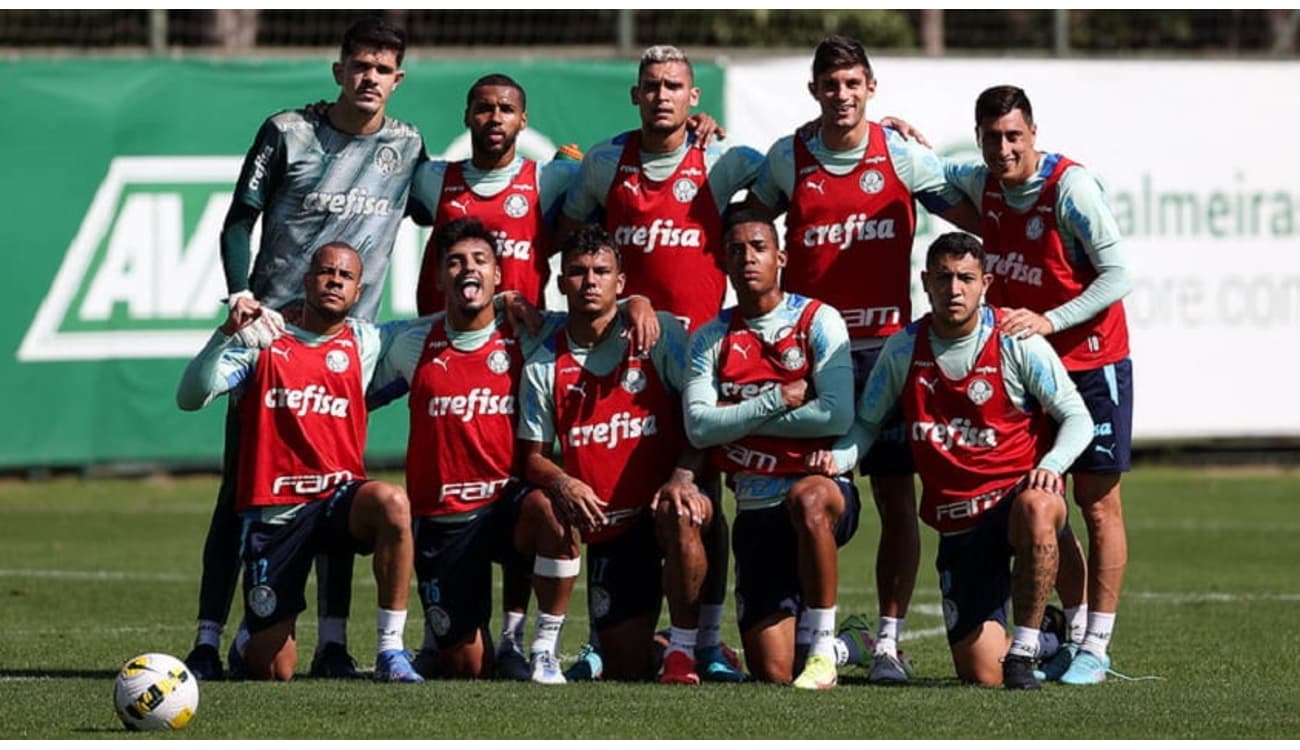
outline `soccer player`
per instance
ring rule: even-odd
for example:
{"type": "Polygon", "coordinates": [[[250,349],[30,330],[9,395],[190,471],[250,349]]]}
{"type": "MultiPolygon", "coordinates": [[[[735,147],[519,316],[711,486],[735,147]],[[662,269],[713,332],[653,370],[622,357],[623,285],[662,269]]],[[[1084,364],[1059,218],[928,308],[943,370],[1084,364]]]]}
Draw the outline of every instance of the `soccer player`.
{"type": "MultiPolygon", "coordinates": [[[[878,84],[861,43],[838,34],[823,40],[815,50],[808,90],[821,108],[821,117],[772,145],[751,197],[774,215],[786,211],[786,250],[790,260],[782,278],[785,290],[822,300],[839,310],[850,332],[856,392],[860,390],[885,338],[910,322],[911,252],[916,221],[914,198],[932,213],[969,226],[975,221],[973,211],[945,182],[941,161],[927,148],[866,118],[866,104],[878,84]]],[[[882,529],[875,563],[880,621],[868,678],[875,683],[906,683],[911,668],[898,656],[897,645],[915,581],[920,552],[912,469],[899,425],[893,423],[860,468],[869,477],[882,529]]]]}
{"type": "Polygon", "coordinates": [[[1043,338],[1013,336],[1000,327],[1005,314],[981,303],[994,278],[985,271],[985,251],[974,236],[956,232],[942,235],[929,247],[921,278],[933,311],[888,339],[860,399],[853,431],[833,448],[809,456],[809,467],[832,475],[850,466],[879,436],[891,410],[901,409],[912,454],[923,484],[921,519],[941,533],[937,562],[949,644],[958,677],[966,682],[1018,689],[1039,689],[1033,670],[1039,649],[1039,628],[1058,568],[1058,535],[1066,522],[1062,474],[1090,439],[1093,422],[1059,358],[1043,338]],[[1008,647],[1005,606],[1010,596],[1016,629],[1008,647]]]}
{"type": "Polygon", "coordinates": [[[374,676],[379,681],[422,682],[405,655],[403,639],[412,556],[409,502],[401,486],[366,480],[363,459],[368,414],[363,397],[381,347],[377,328],[347,317],[360,297],[363,266],[359,254],[347,244],[334,241],[316,250],[302,279],[305,301],[300,322],[265,349],[246,349],[234,339],[242,314],[235,309],[186,369],[176,396],[181,409],[196,410],[229,392],[241,425],[235,509],[242,515],[246,640],[243,631],[232,650],[232,662],[243,660],[248,677],[289,681],[297,665],[296,616],[306,608],[305,589],[313,558],[320,552],[351,555],[374,553],[374,572],[378,590],[378,654],[374,676]]]}
{"type": "MultiPolygon", "coordinates": [[[[414,519],[416,584],[426,614],[426,640],[415,665],[427,676],[478,678],[494,674],[496,658],[523,659],[514,647],[495,655],[487,632],[491,611],[491,566],[494,561],[528,571],[533,563],[515,552],[513,533],[522,488],[515,479],[515,404],[522,364],[543,339],[563,325],[563,314],[547,313],[537,333],[513,329],[493,299],[500,276],[494,234],[475,219],[459,219],[437,227],[433,236],[441,269],[438,282],[447,304],[444,313],[392,325],[392,343],[379,362],[369,402],[375,408],[409,391],[410,426],[405,475],[414,519]]],[[[529,676],[526,662],[521,669],[500,670],[502,676],[529,676]]],[[[627,303],[633,316],[644,299],[627,303]]]]}
{"type": "MultiPolygon", "coordinates": [[[[496,236],[497,262],[502,276],[498,291],[515,290],[536,308],[544,308],[544,286],[549,274],[550,234],[560,203],[579,170],[577,161],[559,157],[543,165],[518,155],[516,145],[519,134],[527,127],[526,92],[515,80],[503,74],[490,74],[477,79],[467,91],[464,121],[471,134],[472,158],[455,162],[426,161],[417,168],[412,188],[412,199],[423,205],[433,206],[435,226],[461,218],[476,218],[496,236]]],[[[526,680],[529,675],[521,650],[530,583],[527,571],[503,570],[503,622],[495,667],[502,676],[526,680]]],[[[420,315],[428,315],[444,310],[446,301],[437,281],[442,268],[432,235],[423,256],[417,289],[417,308],[420,315]]]]}
{"type": "MultiPolygon", "coordinates": [[[[497,73],[481,77],[468,90],[464,121],[471,134],[472,157],[457,162],[427,161],[418,167],[411,193],[425,205],[435,206],[435,224],[441,225],[457,218],[473,217],[481,221],[496,235],[502,282],[499,290],[518,290],[534,307],[544,308],[544,289],[549,273],[550,233],[564,196],[578,172],[579,163],[562,157],[542,165],[516,154],[516,139],[528,124],[526,92],[509,76],[497,73]]],[[[422,316],[443,310],[444,302],[436,284],[440,266],[431,239],[424,256],[417,288],[417,308],[422,316]]]]}
{"type": "MultiPolygon", "coordinates": [[[[221,236],[221,253],[232,309],[242,327],[240,336],[260,338],[265,345],[281,326],[276,311],[301,302],[301,278],[308,266],[311,249],[336,240],[350,243],[363,258],[366,276],[353,315],[364,320],[375,320],[393,242],[406,205],[411,178],[425,150],[417,128],[385,116],[387,100],[403,79],[404,32],[378,17],[358,21],[346,31],[333,74],[340,91],[336,101],[278,113],[264,121],[245,159],[221,236]],[[250,275],[250,235],[259,215],[262,219],[261,247],[250,275]],[[248,303],[254,297],[264,304],[260,307],[248,303]]],[[[237,413],[228,410],[222,482],[204,548],[196,644],[184,661],[199,679],[219,679],[223,671],[218,649],[238,573],[239,520],[234,510],[239,438],[237,413]]],[[[349,553],[318,569],[321,592],[318,647],[310,669],[313,676],[353,676],[356,666],[346,650],[346,618],[350,607],[352,558],[349,553]]]]}
{"type": "Polygon", "coordinates": [[[810,476],[804,467],[806,454],[830,445],[852,425],[852,372],[846,327],[839,313],[828,304],[781,290],[777,276],[787,261],[772,224],[760,213],[740,212],[730,217],[724,243],[728,272],[738,304],[723,311],[691,336],[685,403],[687,433],[692,445],[711,449],[718,464],[729,473],[738,508],[733,534],[736,563],[736,601],[746,662],[754,678],[812,689],[831,689],[837,682],[834,652],[838,546],[845,544],[856,530],[861,502],[849,477],[810,476]],[[801,610],[812,635],[806,664],[795,678],[796,622],[801,610]]]}
{"type": "MultiPolygon", "coordinates": [[[[1093,684],[1103,681],[1110,664],[1108,650],[1127,561],[1127,544],[1121,504],[1120,477],[1130,469],[1133,393],[1126,318],[1122,300],[1132,287],[1122,249],[1120,232],[1097,178],[1062,154],[1041,152],[1035,148],[1036,127],[1030,102],[1022,88],[1000,85],[981,92],[975,107],[976,133],[983,160],[946,165],[950,181],[979,206],[989,272],[996,276],[987,303],[1008,309],[1002,326],[1009,335],[1042,334],[1055,348],[1087,404],[1095,425],[1094,439],[1069,470],[1073,480],[1073,499],[1082,511],[1089,538],[1085,605],[1066,608],[1072,644],[1044,669],[1046,676],[1070,684],[1093,684]]],[[[1061,580],[1063,604],[1078,604],[1082,599],[1082,581],[1061,580]]],[[[1082,561],[1070,569],[1082,578],[1082,561]]]]}
{"type": "MultiPolygon", "coordinates": [[[[565,201],[559,232],[561,236],[603,212],[602,224],[618,245],[628,280],[627,293],[646,295],[656,308],[674,314],[691,333],[719,312],[726,292],[721,246],[722,215],[734,195],[754,182],[763,157],[752,148],[709,145],[689,124],[692,107],[697,106],[700,94],[689,58],[677,47],[661,45],[645,49],[638,67],[637,83],[630,91],[632,104],[639,109],[640,127],[594,146],[583,159],[580,175],[565,201]]],[[[716,477],[703,476],[700,483],[715,499],[715,523],[706,539],[710,562],[704,595],[697,656],[704,680],[730,681],[743,680],[743,674],[729,664],[719,635],[726,583],[727,557],[726,522],[720,507],[720,489],[716,477]]]]}
{"type": "Polygon", "coordinates": [[[600,641],[605,677],[620,680],[643,680],[654,674],[653,637],[665,592],[668,597],[672,628],[660,682],[699,685],[695,659],[700,591],[707,564],[700,530],[712,522],[712,503],[694,483],[701,455],[688,447],[683,431],[680,399],[686,333],[669,313],[660,312],[662,336],[648,354],[638,354],[619,333],[623,326],[615,303],[626,282],[617,245],[600,226],[589,225],[570,235],[562,247],[559,285],[568,302],[568,323],[527,361],[521,392],[519,436],[526,480],[537,488],[525,498],[518,538],[522,549],[535,556],[534,579],[539,604],[538,625],[531,648],[534,682],[564,683],[554,651],[579,568],[579,538],[587,544],[587,579],[593,627],[600,641]],[[564,469],[548,456],[558,436],[564,469]]]}

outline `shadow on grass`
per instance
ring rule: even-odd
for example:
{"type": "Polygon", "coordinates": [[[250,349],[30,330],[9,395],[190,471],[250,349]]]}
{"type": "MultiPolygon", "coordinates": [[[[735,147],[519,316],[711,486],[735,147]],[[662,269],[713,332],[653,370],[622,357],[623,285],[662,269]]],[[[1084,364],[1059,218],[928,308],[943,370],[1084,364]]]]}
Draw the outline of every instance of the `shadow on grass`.
{"type": "Polygon", "coordinates": [[[112,679],[118,674],[117,670],[51,669],[29,669],[9,670],[0,670],[0,680],[41,679],[112,679]]]}

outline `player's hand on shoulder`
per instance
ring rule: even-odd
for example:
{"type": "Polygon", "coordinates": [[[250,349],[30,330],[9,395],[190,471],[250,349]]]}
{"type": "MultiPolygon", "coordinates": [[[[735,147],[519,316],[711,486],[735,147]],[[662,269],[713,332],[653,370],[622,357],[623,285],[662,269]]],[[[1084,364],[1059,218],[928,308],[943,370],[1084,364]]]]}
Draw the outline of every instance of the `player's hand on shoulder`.
{"type": "Polygon", "coordinates": [[[695,134],[695,146],[701,149],[707,148],[714,137],[720,141],[726,139],[726,131],[712,116],[704,112],[699,112],[690,116],[687,120],[687,127],[695,134]]]}
{"type": "Polygon", "coordinates": [[[1036,333],[1045,336],[1054,333],[1054,327],[1046,317],[1034,311],[1024,308],[1011,309],[1007,308],[1001,308],[1004,315],[999,326],[1005,335],[1021,339],[1026,338],[1036,333]]]}
{"type": "Polygon", "coordinates": [[[234,337],[237,343],[246,348],[257,349],[265,348],[285,333],[285,321],[278,311],[263,305],[246,290],[230,296],[228,300],[229,311],[227,319],[220,329],[223,334],[234,337]]]}
{"type": "Polygon", "coordinates": [[[832,452],[826,449],[819,449],[810,454],[805,457],[805,468],[811,473],[827,476],[832,478],[838,476],[841,472],[838,471],[832,452]]]}
{"type": "Polygon", "coordinates": [[[630,347],[635,354],[644,354],[650,352],[658,341],[662,333],[658,317],[648,298],[641,295],[633,295],[625,303],[624,314],[626,325],[621,335],[629,340],[630,347]]]}
{"type": "Polygon", "coordinates": [[[1027,488],[1039,490],[1063,496],[1064,492],[1064,481],[1062,477],[1054,472],[1041,468],[1034,468],[1027,477],[1027,488]]]}
{"type": "Polygon", "coordinates": [[[931,144],[922,132],[901,118],[893,116],[886,116],[879,121],[881,125],[897,132],[905,138],[913,140],[928,148],[931,148],[931,144]]]}
{"type": "Polygon", "coordinates": [[[519,292],[511,290],[501,293],[503,309],[509,322],[516,332],[526,331],[530,336],[536,336],[540,334],[543,323],[542,315],[534,305],[519,292]]]}

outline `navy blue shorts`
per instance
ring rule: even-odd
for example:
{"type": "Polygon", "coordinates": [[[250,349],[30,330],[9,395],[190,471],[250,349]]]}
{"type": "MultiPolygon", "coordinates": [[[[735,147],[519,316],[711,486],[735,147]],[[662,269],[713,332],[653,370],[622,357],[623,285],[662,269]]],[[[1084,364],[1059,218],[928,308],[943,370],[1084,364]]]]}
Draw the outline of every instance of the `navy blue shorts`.
{"type": "MultiPolygon", "coordinates": [[[[802,606],[802,595],[797,562],[797,540],[788,508],[784,502],[771,507],[738,512],[732,526],[732,547],[735,560],[735,596],[739,629],[743,634],[774,613],[782,611],[797,615],[802,606]]],[[[842,547],[851,539],[858,527],[861,505],[858,491],[852,481],[837,477],[836,482],[845,500],[845,508],[834,529],[837,546],[842,547]]]]}
{"type": "Polygon", "coordinates": [[[654,517],[648,511],[640,513],[617,537],[586,545],[586,574],[588,611],[591,624],[598,633],[632,619],[647,617],[657,622],[663,601],[662,572],[663,554],[656,539],[654,517]]]}
{"type": "MultiPolygon", "coordinates": [[[[942,598],[942,610],[949,643],[955,644],[988,621],[996,622],[1005,627],[1008,621],[1009,600],[1011,593],[1011,560],[1015,553],[1009,542],[1009,522],[1014,498],[1025,489],[1023,485],[1017,485],[999,500],[998,504],[984,512],[974,528],[966,532],[941,536],[936,561],[942,598]]],[[[1072,534],[1067,523],[1058,534],[1058,544],[1072,534]]]]}
{"type": "MultiPolygon", "coordinates": [[[[859,472],[865,476],[885,476],[908,475],[915,472],[910,446],[907,441],[905,427],[901,409],[896,408],[883,424],[881,432],[872,447],[859,463],[859,472]]],[[[868,377],[882,350],[883,345],[853,352],[851,356],[854,370],[854,406],[858,403],[868,377]]]]}
{"type": "Polygon", "coordinates": [[[447,648],[470,640],[478,630],[490,624],[493,598],[491,566],[494,562],[531,571],[531,559],[517,551],[514,545],[514,531],[519,515],[521,498],[532,487],[513,482],[502,489],[499,498],[470,520],[441,522],[432,517],[418,517],[413,520],[414,543],[414,563],[418,591],[426,619],[440,647],[447,648]]]}
{"type": "Polygon", "coordinates": [[[1115,474],[1129,471],[1131,467],[1131,448],[1133,395],[1131,359],[1127,358],[1116,363],[1098,368],[1070,373],[1094,421],[1094,439],[1070,468],[1069,473],[1115,474]]]}
{"type": "Polygon", "coordinates": [[[258,520],[262,510],[245,511],[242,537],[243,587],[245,603],[245,617],[250,633],[257,633],[287,619],[293,618],[306,609],[305,588],[314,559],[320,553],[351,552],[355,554],[370,554],[372,549],[356,540],[349,530],[349,516],[355,494],[366,479],[342,484],[327,499],[304,505],[288,524],[272,524],[258,520]]]}

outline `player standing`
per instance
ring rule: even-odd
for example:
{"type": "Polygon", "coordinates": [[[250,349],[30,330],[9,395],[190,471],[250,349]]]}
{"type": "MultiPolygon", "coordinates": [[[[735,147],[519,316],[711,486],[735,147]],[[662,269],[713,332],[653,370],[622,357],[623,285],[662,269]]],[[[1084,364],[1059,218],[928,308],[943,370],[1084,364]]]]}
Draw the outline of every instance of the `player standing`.
{"type": "Polygon", "coordinates": [[[961,232],[941,235],[929,248],[922,280],[933,311],[888,339],[860,399],[853,431],[830,450],[809,457],[809,467],[832,474],[853,465],[880,435],[891,411],[901,409],[912,454],[923,484],[921,518],[941,534],[937,562],[948,639],[958,677],[967,682],[1018,689],[1039,689],[1033,670],[1039,651],[1039,628],[1056,575],[1059,557],[1058,534],[1066,522],[1062,473],[1088,442],[1093,427],[1084,404],[1058,357],[1043,338],[1010,335],[1000,328],[1004,314],[981,303],[994,278],[984,271],[984,251],[977,239],[961,232]],[[1006,601],[1012,601],[1015,629],[1009,648],[1006,633],[1006,601]],[[1054,438],[1048,415],[1060,425],[1054,438]]]}
{"type": "MultiPolygon", "coordinates": [[[[500,291],[515,290],[536,307],[543,307],[551,243],[551,228],[564,198],[580,167],[575,161],[559,158],[545,164],[517,155],[516,140],[528,124],[526,92],[515,80],[503,74],[490,74],[475,81],[468,90],[464,121],[471,134],[472,157],[457,162],[429,161],[418,168],[411,193],[425,205],[434,206],[436,226],[460,218],[477,218],[496,235],[502,281],[500,291]]],[[[421,316],[443,310],[445,303],[435,283],[440,267],[431,240],[423,259],[417,291],[417,306],[421,316]]]]}
{"type": "Polygon", "coordinates": [[[781,290],[777,275],[787,262],[772,224],[757,214],[733,214],[725,238],[728,273],[737,296],[737,307],[726,309],[691,336],[686,401],[687,434],[694,446],[712,447],[716,461],[729,473],[738,508],[734,529],[737,610],[747,664],[754,678],[822,690],[836,685],[834,638],[838,570],[837,551],[855,532],[861,504],[849,478],[809,475],[804,466],[805,455],[828,446],[851,426],[852,370],[845,324],[836,310],[818,301],[781,290]],[[803,670],[795,677],[796,617],[801,611],[813,634],[803,670]]]}
{"type": "Polygon", "coordinates": [[[1041,152],[1035,149],[1036,127],[1027,94],[1016,86],[995,86],[980,93],[975,106],[976,133],[983,160],[946,165],[950,181],[979,206],[989,271],[997,278],[989,293],[988,304],[1009,308],[1002,325],[1009,335],[1042,334],[1055,348],[1087,404],[1097,431],[1092,442],[1070,469],[1075,503],[1081,508],[1089,534],[1086,605],[1066,608],[1072,644],[1044,670],[1047,677],[1071,684],[1093,684],[1103,681],[1110,664],[1108,650],[1127,561],[1127,545],[1120,495],[1121,476],[1131,468],[1132,372],[1123,299],[1132,286],[1122,252],[1120,231],[1097,180],[1081,166],[1061,154],[1041,152]]]}
{"type": "MultiPolygon", "coordinates": [[[[910,322],[911,251],[916,222],[914,198],[931,212],[955,222],[970,224],[975,216],[957,192],[947,188],[940,160],[927,148],[907,140],[903,135],[865,118],[866,101],[874,94],[878,82],[860,42],[837,34],[816,47],[808,91],[821,107],[821,117],[772,145],[751,196],[774,215],[787,210],[785,247],[790,261],[782,277],[785,290],[821,300],[839,310],[851,336],[855,389],[859,392],[885,338],[910,322]]],[[[914,585],[920,552],[911,462],[898,424],[892,424],[860,468],[869,476],[882,527],[875,565],[880,619],[868,678],[875,683],[907,682],[910,667],[898,656],[897,645],[914,585]]],[[[870,636],[857,635],[860,644],[870,636]]]]}
{"type": "Polygon", "coordinates": [[[668,597],[672,629],[660,680],[666,683],[699,684],[695,663],[699,597],[707,566],[701,531],[711,523],[712,502],[694,484],[701,456],[686,445],[680,399],[686,333],[670,314],[660,312],[662,336],[648,353],[639,355],[622,335],[616,302],[625,282],[617,246],[603,229],[591,224],[570,235],[562,248],[560,286],[568,302],[568,323],[528,360],[521,392],[520,448],[528,481],[538,488],[525,498],[519,533],[521,547],[537,555],[534,573],[539,605],[538,626],[531,649],[535,682],[564,682],[554,652],[578,570],[579,537],[587,543],[587,579],[593,627],[599,639],[606,677],[621,680],[645,679],[653,674],[652,638],[665,592],[668,597]],[[563,470],[548,457],[557,436],[563,459],[563,470]]]}
{"type": "MultiPolygon", "coordinates": [[[[412,175],[425,150],[417,128],[385,116],[387,101],[403,78],[404,32],[380,18],[367,18],[352,25],[344,35],[339,60],[333,64],[333,76],[340,89],[336,101],[278,113],[264,121],[246,157],[221,234],[221,253],[232,308],[240,325],[257,316],[241,335],[272,338],[279,310],[301,302],[301,279],[309,264],[309,250],[331,241],[346,241],[356,248],[366,267],[360,297],[353,314],[364,321],[376,318],[391,248],[406,206],[412,175]],[[250,275],[251,232],[262,215],[261,247],[250,275]],[[260,310],[247,301],[254,297],[265,304],[260,310]]],[[[223,671],[218,649],[238,573],[240,521],[234,510],[239,438],[237,413],[232,408],[227,415],[222,484],[205,541],[196,644],[184,661],[199,679],[220,679],[223,671]]],[[[356,666],[346,650],[346,618],[350,607],[352,556],[347,553],[328,565],[318,565],[321,593],[318,648],[311,667],[312,676],[353,676],[356,666]]]]}
{"type": "Polygon", "coordinates": [[[290,680],[297,662],[295,620],[306,607],[304,593],[313,558],[322,551],[345,555],[374,553],[374,569],[378,590],[378,653],[374,678],[381,681],[422,682],[406,659],[403,639],[412,555],[409,504],[401,486],[366,480],[363,462],[368,414],[363,397],[381,347],[375,327],[347,318],[360,296],[362,264],[359,254],[344,242],[329,243],[314,253],[302,281],[305,293],[301,327],[292,327],[266,349],[246,349],[233,337],[243,316],[235,309],[186,369],[176,398],[182,409],[195,410],[228,391],[241,424],[236,509],[244,520],[242,539],[247,631],[234,643],[232,662],[242,658],[250,678],[290,680]]]}

